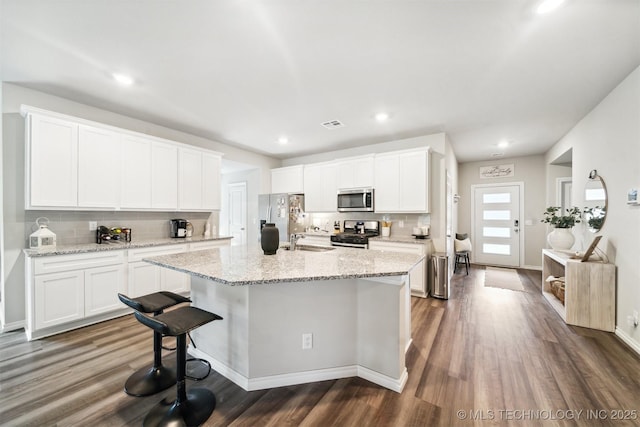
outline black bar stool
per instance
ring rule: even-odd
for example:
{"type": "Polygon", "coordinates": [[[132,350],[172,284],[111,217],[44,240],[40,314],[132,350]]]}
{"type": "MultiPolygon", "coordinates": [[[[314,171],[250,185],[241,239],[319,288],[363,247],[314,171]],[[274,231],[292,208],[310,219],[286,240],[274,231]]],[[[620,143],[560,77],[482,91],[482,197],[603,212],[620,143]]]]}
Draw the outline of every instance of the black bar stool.
{"type": "MultiPolygon", "coordinates": [[[[176,374],[175,369],[170,369],[162,365],[162,334],[154,331],[154,340],[153,345],[154,361],[152,365],[142,368],[131,375],[127,380],[125,384],[125,392],[130,395],[138,397],[152,395],[168,388],[174,385],[176,381],[176,374]]],[[[127,296],[119,293],[118,296],[121,302],[138,312],[148,313],[152,313],[156,316],[163,313],[164,309],[183,303],[191,303],[190,299],[174,293],[166,291],[162,291],[135,298],[130,298],[127,296]]]]}
{"type": "Polygon", "coordinates": [[[154,317],[150,317],[139,312],[134,313],[136,318],[143,324],[149,327],[159,334],[176,337],[177,357],[177,398],[173,401],[165,399],[152,408],[143,421],[143,426],[197,426],[207,420],[215,408],[216,402],[215,395],[210,390],[202,388],[192,389],[187,393],[185,380],[186,376],[186,336],[188,332],[200,326],[216,320],[223,320],[220,316],[192,306],[183,306],[154,317]]]}

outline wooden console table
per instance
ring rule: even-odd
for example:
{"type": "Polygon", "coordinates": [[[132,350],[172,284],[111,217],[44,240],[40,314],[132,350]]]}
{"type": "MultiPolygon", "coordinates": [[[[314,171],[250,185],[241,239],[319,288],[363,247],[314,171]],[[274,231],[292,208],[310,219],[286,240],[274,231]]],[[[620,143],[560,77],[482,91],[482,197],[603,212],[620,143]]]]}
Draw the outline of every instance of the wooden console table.
{"type": "Polygon", "coordinates": [[[615,264],[596,262],[582,262],[570,258],[567,254],[546,249],[542,250],[542,294],[567,324],[613,332],[615,328],[616,293],[615,288],[615,264]],[[550,284],[545,280],[551,275],[558,277],[565,277],[565,301],[564,305],[551,291],[550,284]]]}

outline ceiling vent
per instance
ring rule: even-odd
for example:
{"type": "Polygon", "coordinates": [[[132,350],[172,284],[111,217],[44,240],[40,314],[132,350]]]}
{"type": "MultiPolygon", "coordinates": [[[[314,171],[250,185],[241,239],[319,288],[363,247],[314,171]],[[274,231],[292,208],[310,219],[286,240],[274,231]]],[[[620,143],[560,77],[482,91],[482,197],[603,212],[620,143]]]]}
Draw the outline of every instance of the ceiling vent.
{"type": "Polygon", "coordinates": [[[492,153],[491,156],[492,157],[496,158],[497,157],[503,157],[504,155],[504,153],[492,153]]]}
{"type": "Polygon", "coordinates": [[[343,123],[338,120],[332,120],[322,123],[322,126],[326,128],[327,129],[331,130],[343,127],[345,126],[343,123]]]}

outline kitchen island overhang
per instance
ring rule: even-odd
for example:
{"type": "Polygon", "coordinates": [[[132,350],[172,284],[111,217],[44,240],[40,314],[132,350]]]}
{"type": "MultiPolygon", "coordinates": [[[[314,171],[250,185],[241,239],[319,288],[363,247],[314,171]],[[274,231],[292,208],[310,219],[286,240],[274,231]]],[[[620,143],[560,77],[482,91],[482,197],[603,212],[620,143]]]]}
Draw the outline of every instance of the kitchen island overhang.
{"type": "Polygon", "coordinates": [[[215,370],[248,391],[325,380],[357,376],[398,392],[402,391],[408,376],[405,364],[405,353],[411,343],[409,274],[413,268],[422,268],[423,257],[416,255],[342,248],[324,252],[290,251],[280,250],[274,256],[264,256],[259,247],[235,246],[216,249],[150,258],[147,262],[191,274],[192,305],[220,314],[225,320],[204,326],[191,333],[197,348],[190,347],[189,352],[210,362],[215,370]],[[311,348],[303,349],[303,335],[311,334],[311,348]]]}

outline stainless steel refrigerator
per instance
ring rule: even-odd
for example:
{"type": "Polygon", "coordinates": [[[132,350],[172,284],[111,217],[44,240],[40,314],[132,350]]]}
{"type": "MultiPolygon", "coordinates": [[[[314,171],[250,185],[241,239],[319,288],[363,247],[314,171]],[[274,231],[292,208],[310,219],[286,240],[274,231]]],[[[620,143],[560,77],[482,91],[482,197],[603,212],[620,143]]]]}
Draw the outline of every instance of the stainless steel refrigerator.
{"type": "Polygon", "coordinates": [[[278,229],[281,243],[289,241],[290,234],[304,232],[308,222],[307,217],[304,211],[304,194],[290,194],[282,193],[280,194],[267,194],[259,195],[259,202],[258,206],[261,231],[265,223],[274,223],[278,229]]]}

